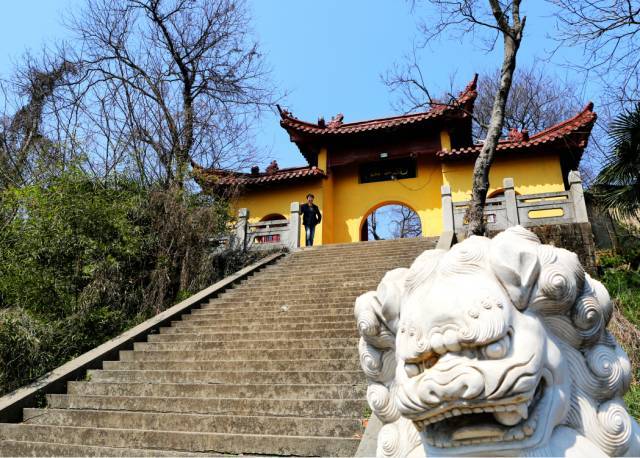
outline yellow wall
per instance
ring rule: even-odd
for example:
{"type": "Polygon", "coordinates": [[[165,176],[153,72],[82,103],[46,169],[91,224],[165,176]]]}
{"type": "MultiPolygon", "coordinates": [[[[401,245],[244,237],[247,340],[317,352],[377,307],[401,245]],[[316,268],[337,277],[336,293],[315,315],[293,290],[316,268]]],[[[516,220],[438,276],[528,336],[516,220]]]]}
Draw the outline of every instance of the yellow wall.
{"type": "MultiPolygon", "coordinates": [[[[527,155],[516,158],[497,157],[490,168],[490,184],[489,194],[502,187],[503,179],[509,177],[514,179],[515,190],[521,194],[530,194],[559,191],[564,191],[564,184],[558,155],[538,156],[527,155]]],[[[443,182],[450,185],[453,202],[469,200],[471,193],[471,181],[474,161],[464,162],[452,162],[442,163],[443,182]]]]}
{"type": "MultiPolygon", "coordinates": [[[[345,166],[329,173],[328,178],[306,183],[291,184],[249,192],[237,200],[236,208],[249,208],[251,222],[256,222],[268,214],[279,213],[289,218],[291,201],[304,202],[306,194],[310,192],[315,195],[315,202],[320,208],[324,220],[316,229],[315,244],[354,242],[359,240],[362,220],[374,209],[388,203],[402,203],[414,209],[419,215],[424,236],[438,236],[442,229],[442,220],[440,188],[442,184],[450,184],[454,201],[468,200],[471,193],[471,181],[473,161],[443,163],[434,158],[422,157],[418,159],[417,176],[411,179],[359,184],[358,165],[345,166]]],[[[565,190],[559,160],[556,155],[540,156],[529,156],[514,158],[497,158],[493,164],[490,172],[491,192],[502,187],[502,179],[509,176],[514,179],[516,191],[521,194],[530,194],[565,190]]],[[[318,162],[326,167],[326,149],[320,151],[318,162]]],[[[301,246],[304,246],[304,233],[301,229],[301,246]]]]}
{"type": "Polygon", "coordinates": [[[416,178],[381,182],[359,184],[358,169],[355,165],[342,168],[334,173],[333,197],[335,202],[334,211],[334,243],[358,241],[360,237],[360,228],[364,218],[374,209],[386,203],[403,203],[416,211],[420,218],[424,236],[435,236],[440,234],[442,227],[441,204],[440,188],[442,184],[441,164],[433,159],[425,158],[419,158],[416,178]]]}

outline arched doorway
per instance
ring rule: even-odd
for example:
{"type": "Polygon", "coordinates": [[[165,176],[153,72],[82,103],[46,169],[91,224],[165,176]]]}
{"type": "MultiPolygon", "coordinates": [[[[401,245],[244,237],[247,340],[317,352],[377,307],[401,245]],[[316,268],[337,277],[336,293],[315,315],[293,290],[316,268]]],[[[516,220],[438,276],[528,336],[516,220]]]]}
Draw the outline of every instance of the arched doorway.
{"type": "Polygon", "coordinates": [[[383,240],[418,237],[422,235],[422,227],[420,218],[416,211],[407,205],[401,202],[387,202],[378,205],[371,209],[362,220],[360,230],[360,241],[379,240],[383,240]]]}

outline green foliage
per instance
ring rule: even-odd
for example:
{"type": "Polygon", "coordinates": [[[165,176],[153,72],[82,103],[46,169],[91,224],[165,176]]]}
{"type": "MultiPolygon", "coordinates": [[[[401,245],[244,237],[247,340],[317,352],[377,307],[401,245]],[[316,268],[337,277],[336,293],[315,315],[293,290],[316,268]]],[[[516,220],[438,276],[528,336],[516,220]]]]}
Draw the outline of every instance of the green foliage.
{"type": "Polygon", "coordinates": [[[614,210],[614,214],[622,219],[629,218],[639,220],[640,204],[640,104],[637,104],[632,111],[626,111],[615,118],[610,127],[610,136],[612,143],[612,151],[596,180],[595,194],[603,205],[614,210]]]}
{"type": "Polygon", "coordinates": [[[120,177],[101,183],[78,170],[71,170],[47,182],[0,192],[0,394],[14,389],[81,354],[252,261],[256,255],[233,251],[215,252],[210,241],[226,229],[228,210],[227,205],[180,191],[143,190],[134,182],[120,177]]]}
{"type": "Polygon", "coordinates": [[[623,398],[628,408],[630,414],[636,419],[640,419],[640,384],[636,383],[632,383],[630,389],[623,398]]]}
{"type": "MultiPolygon", "coordinates": [[[[602,255],[598,258],[602,273],[600,279],[614,300],[617,308],[633,326],[640,329],[640,272],[638,265],[640,258],[640,240],[628,239],[620,253],[602,255]]],[[[620,342],[631,358],[633,365],[634,377],[629,391],[625,396],[625,400],[630,412],[636,419],[640,419],[640,369],[637,365],[639,358],[634,352],[639,342],[635,342],[635,336],[622,332],[620,342]]]]}

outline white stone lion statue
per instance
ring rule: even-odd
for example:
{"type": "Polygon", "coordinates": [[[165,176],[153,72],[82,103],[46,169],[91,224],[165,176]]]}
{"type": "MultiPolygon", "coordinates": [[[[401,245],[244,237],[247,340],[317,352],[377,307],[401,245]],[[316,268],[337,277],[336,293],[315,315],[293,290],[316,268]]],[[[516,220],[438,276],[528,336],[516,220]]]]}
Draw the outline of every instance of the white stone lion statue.
{"type": "Polygon", "coordinates": [[[396,269],[387,273],[376,290],[362,295],[355,302],[355,314],[360,335],[359,349],[361,364],[368,381],[367,400],[383,424],[378,436],[377,456],[564,456],[587,457],[640,455],[640,433],[637,422],[627,413],[622,397],[629,387],[631,371],[629,359],[606,327],[613,311],[610,297],[603,285],[584,272],[576,255],[566,250],[542,244],[534,234],[519,226],[502,232],[494,238],[471,237],[447,250],[429,250],[420,255],[409,269],[396,269]]]}

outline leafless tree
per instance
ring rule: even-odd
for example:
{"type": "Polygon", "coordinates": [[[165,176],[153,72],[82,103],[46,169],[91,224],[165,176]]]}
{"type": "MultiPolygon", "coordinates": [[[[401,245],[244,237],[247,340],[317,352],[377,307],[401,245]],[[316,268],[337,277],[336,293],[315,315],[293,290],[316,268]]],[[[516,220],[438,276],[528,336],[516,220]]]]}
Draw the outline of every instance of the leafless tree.
{"type": "Polygon", "coordinates": [[[270,105],[272,93],[268,88],[267,71],[257,45],[251,38],[245,4],[240,0],[87,0],[86,8],[68,20],[82,47],[76,57],[82,72],[77,81],[77,90],[83,94],[83,113],[94,130],[87,132],[87,137],[97,137],[106,171],[118,168],[135,171],[146,181],[162,182],[166,188],[182,188],[188,176],[190,162],[194,160],[208,166],[224,166],[251,153],[245,143],[253,119],[260,110],[270,105]]]}
{"type": "MultiPolygon", "coordinates": [[[[502,134],[513,128],[520,130],[526,129],[534,133],[549,127],[574,115],[581,108],[578,93],[579,89],[574,82],[552,77],[535,65],[518,68],[518,72],[514,74],[511,91],[505,107],[503,129],[502,134]]],[[[455,87],[455,75],[450,76],[450,88],[442,95],[434,100],[430,92],[417,59],[410,56],[401,66],[397,65],[383,77],[383,81],[393,91],[399,92],[399,97],[393,103],[395,109],[406,113],[425,110],[437,103],[453,104],[455,87]]],[[[473,134],[475,140],[485,139],[490,122],[494,98],[500,83],[500,68],[478,77],[478,93],[473,112],[473,134]]]]}
{"type": "Polygon", "coordinates": [[[379,210],[374,210],[368,217],[366,223],[368,227],[368,235],[374,239],[372,240],[383,240],[383,238],[379,235],[378,230],[378,224],[377,211],[379,210]]]}
{"type": "Polygon", "coordinates": [[[0,115],[0,190],[13,186],[22,186],[35,179],[40,178],[60,162],[62,146],[55,136],[50,136],[46,125],[52,123],[48,118],[47,106],[51,106],[56,90],[67,83],[69,77],[76,72],[73,64],[63,59],[37,66],[27,55],[22,66],[13,80],[0,82],[0,89],[2,108],[0,115]]]}
{"type": "Polygon", "coordinates": [[[407,206],[401,205],[394,205],[391,207],[390,218],[392,227],[391,232],[394,238],[412,238],[421,236],[422,231],[420,219],[417,213],[407,206]]]}
{"type": "MultiPolygon", "coordinates": [[[[512,129],[527,130],[533,134],[554,125],[575,115],[581,108],[578,95],[578,89],[575,84],[569,81],[564,81],[546,74],[538,67],[534,66],[518,67],[518,71],[514,76],[510,93],[505,108],[503,134],[512,129]]],[[[478,84],[478,97],[475,104],[474,111],[475,118],[474,135],[475,139],[482,139],[486,136],[493,105],[494,95],[499,88],[500,80],[500,69],[489,74],[480,76],[478,84]]]]}
{"type": "Polygon", "coordinates": [[[636,0],[548,0],[558,7],[557,20],[559,46],[580,46],[584,53],[584,60],[580,66],[583,70],[594,73],[602,78],[602,82],[608,88],[609,102],[625,107],[640,101],[640,30],[640,1],[636,0]]]}
{"type": "MultiPolygon", "coordinates": [[[[422,22],[419,27],[422,34],[427,42],[441,36],[448,31],[461,35],[472,34],[482,40],[486,49],[493,49],[498,40],[502,39],[503,49],[503,56],[498,83],[492,96],[491,112],[486,127],[486,134],[481,151],[474,165],[472,184],[472,197],[468,212],[468,234],[483,234],[485,230],[483,212],[489,185],[489,172],[497,145],[503,129],[507,104],[516,66],[516,57],[522,38],[526,20],[520,13],[521,0],[427,0],[423,2],[413,0],[413,7],[416,12],[424,3],[431,5],[434,18],[422,22]]],[[[393,89],[404,91],[404,95],[417,109],[420,99],[428,105],[456,103],[452,96],[446,100],[435,100],[429,93],[418,65],[412,64],[410,59],[408,67],[396,69],[386,79],[393,89]],[[394,75],[406,75],[407,79],[394,78],[394,75]]]]}

